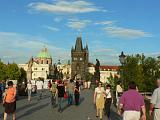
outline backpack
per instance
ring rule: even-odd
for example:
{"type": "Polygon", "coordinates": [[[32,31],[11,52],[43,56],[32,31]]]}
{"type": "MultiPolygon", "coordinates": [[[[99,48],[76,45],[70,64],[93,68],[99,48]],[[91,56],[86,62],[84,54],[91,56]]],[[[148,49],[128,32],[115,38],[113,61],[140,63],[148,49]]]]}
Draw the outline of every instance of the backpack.
{"type": "Polygon", "coordinates": [[[52,84],[51,91],[51,92],[55,93],[57,89],[57,85],[56,84],[52,84]]]}

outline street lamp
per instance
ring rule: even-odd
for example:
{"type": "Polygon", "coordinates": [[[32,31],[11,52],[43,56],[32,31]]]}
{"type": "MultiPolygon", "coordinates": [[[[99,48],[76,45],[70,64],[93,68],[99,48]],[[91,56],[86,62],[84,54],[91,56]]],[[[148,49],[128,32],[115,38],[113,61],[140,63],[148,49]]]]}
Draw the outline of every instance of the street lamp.
{"type": "Polygon", "coordinates": [[[125,62],[125,57],[126,57],[123,52],[122,50],[120,57],[119,55],[119,60],[122,65],[123,66],[125,62]]]}
{"type": "MultiPolygon", "coordinates": [[[[119,60],[122,65],[122,68],[124,66],[125,62],[126,54],[125,56],[122,50],[120,57],[119,55],[119,60]]],[[[123,75],[122,80],[123,78],[122,83],[123,87],[125,87],[124,72],[124,70],[122,70],[122,77],[123,75]]]]}

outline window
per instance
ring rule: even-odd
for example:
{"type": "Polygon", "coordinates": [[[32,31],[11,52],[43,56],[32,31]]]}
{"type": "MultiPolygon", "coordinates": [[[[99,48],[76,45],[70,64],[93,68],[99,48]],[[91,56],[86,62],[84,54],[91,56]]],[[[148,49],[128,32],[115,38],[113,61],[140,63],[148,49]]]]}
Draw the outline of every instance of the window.
{"type": "Polygon", "coordinates": [[[80,58],[80,61],[84,60],[82,59],[84,58],[80,58]]]}
{"type": "Polygon", "coordinates": [[[37,68],[34,68],[34,70],[37,70],[37,68]]]}
{"type": "Polygon", "coordinates": [[[49,64],[48,59],[46,63],[48,64],[48,62],[49,64]]]}
{"type": "Polygon", "coordinates": [[[45,70],[45,68],[42,68],[42,70],[45,70]]]}
{"type": "Polygon", "coordinates": [[[77,58],[75,56],[73,60],[77,60],[77,58]]]}

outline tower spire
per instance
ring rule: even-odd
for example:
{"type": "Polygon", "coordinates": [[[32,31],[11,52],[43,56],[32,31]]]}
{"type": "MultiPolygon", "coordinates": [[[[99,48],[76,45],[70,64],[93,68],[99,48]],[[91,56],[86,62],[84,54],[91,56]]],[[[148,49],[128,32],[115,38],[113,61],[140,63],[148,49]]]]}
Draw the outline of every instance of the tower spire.
{"type": "Polygon", "coordinates": [[[83,49],[82,42],[82,38],[81,37],[77,37],[75,48],[76,51],[82,51],[83,49]]]}

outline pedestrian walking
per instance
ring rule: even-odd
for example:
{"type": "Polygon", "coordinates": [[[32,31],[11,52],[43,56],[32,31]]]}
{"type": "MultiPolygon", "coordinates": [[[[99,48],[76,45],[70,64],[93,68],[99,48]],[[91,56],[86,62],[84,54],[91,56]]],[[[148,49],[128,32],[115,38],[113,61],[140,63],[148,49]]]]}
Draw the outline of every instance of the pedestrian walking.
{"type": "Polygon", "coordinates": [[[5,83],[3,79],[0,83],[0,101],[3,100],[3,96],[5,91],[5,83]]]}
{"type": "Polygon", "coordinates": [[[50,79],[48,82],[48,89],[50,90],[52,85],[50,79]]]}
{"type": "Polygon", "coordinates": [[[105,101],[104,99],[105,93],[104,95],[105,91],[103,86],[102,88],[102,83],[99,83],[98,87],[96,89],[95,87],[94,98],[94,103],[96,106],[97,114],[96,112],[96,117],[100,117],[100,120],[102,120],[103,114],[104,105],[105,101]]]}
{"type": "Polygon", "coordinates": [[[30,80],[29,81],[27,84],[26,90],[24,90],[28,92],[28,101],[31,101],[32,88],[32,84],[30,80]]]}
{"type": "Polygon", "coordinates": [[[69,83],[68,82],[67,87],[68,101],[68,105],[72,105],[73,103],[73,98],[74,90],[75,86],[73,82],[75,82],[71,79],[69,83]]]}
{"type": "Polygon", "coordinates": [[[120,99],[120,101],[118,109],[118,114],[121,115],[122,115],[123,112],[123,120],[140,120],[141,117],[141,120],[146,120],[146,110],[143,96],[136,90],[136,86],[135,82],[130,82],[129,85],[129,87],[128,91],[124,92],[120,99]],[[142,112],[142,117],[141,114],[141,110],[142,112]]]}
{"type": "Polygon", "coordinates": [[[1,85],[2,83],[0,81],[0,104],[2,101],[2,94],[1,85]]]}
{"type": "Polygon", "coordinates": [[[51,103],[53,107],[56,107],[56,102],[57,94],[56,96],[57,87],[57,83],[56,85],[55,80],[52,80],[52,84],[50,89],[51,95],[51,103]]]}
{"type": "Polygon", "coordinates": [[[65,88],[63,83],[61,82],[63,81],[59,81],[57,86],[57,90],[56,94],[58,94],[58,112],[62,113],[62,104],[65,92],[65,88]]]}
{"type": "Polygon", "coordinates": [[[88,89],[90,89],[91,83],[90,79],[88,82],[88,89]]]}
{"type": "Polygon", "coordinates": [[[157,84],[158,88],[155,89],[153,93],[151,98],[150,111],[150,117],[154,119],[152,120],[160,120],[160,78],[158,79],[157,80],[157,84]]]}
{"type": "Polygon", "coordinates": [[[8,89],[7,89],[5,94],[4,97],[3,101],[3,105],[5,109],[4,116],[4,120],[8,120],[7,119],[8,114],[12,114],[12,119],[15,120],[16,120],[16,88],[13,87],[13,83],[14,82],[10,81],[8,83],[8,89]]]}
{"type": "Polygon", "coordinates": [[[111,103],[113,103],[113,94],[111,89],[111,85],[108,84],[106,87],[105,94],[105,103],[104,114],[107,115],[108,119],[110,119],[110,111],[111,103]]]}
{"type": "Polygon", "coordinates": [[[75,105],[78,106],[79,105],[80,93],[80,86],[79,81],[76,81],[75,90],[74,88],[75,101],[75,105]]]}
{"type": "Polygon", "coordinates": [[[118,108],[119,100],[120,98],[123,93],[123,89],[120,81],[118,81],[116,88],[116,104],[118,108]]]}
{"type": "Polygon", "coordinates": [[[42,93],[43,87],[44,86],[43,81],[39,80],[36,82],[37,94],[38,99],[39,101],[42,97],[42,93]]]}

